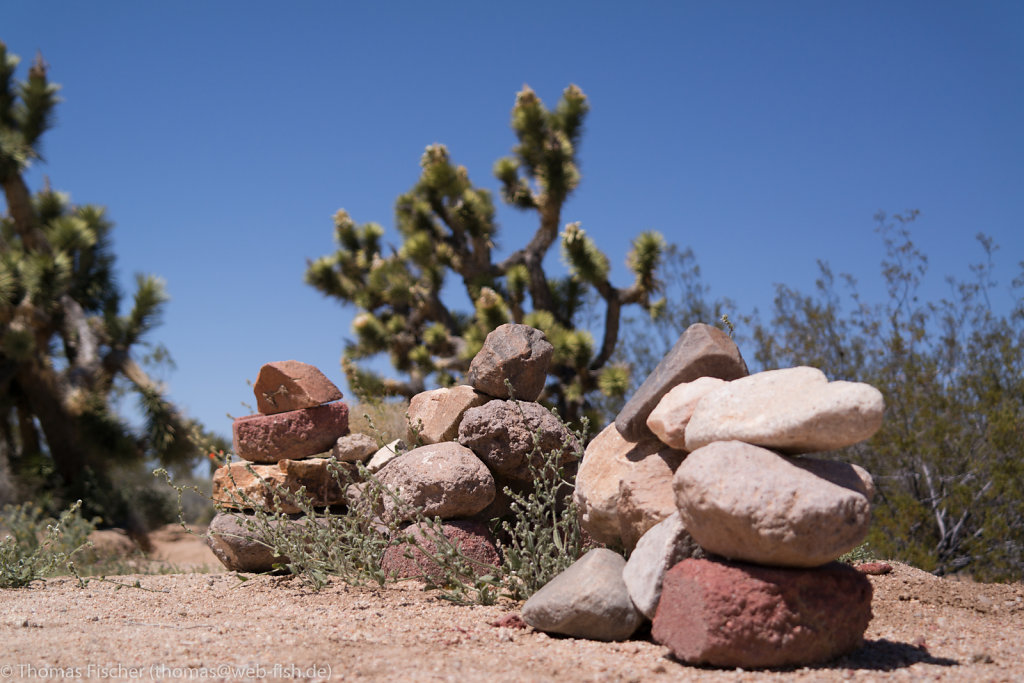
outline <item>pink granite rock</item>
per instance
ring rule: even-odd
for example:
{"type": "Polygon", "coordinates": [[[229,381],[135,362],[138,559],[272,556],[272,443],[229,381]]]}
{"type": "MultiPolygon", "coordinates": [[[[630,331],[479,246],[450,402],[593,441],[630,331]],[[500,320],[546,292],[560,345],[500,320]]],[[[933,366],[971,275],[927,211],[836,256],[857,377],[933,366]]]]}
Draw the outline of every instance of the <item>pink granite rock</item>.
{"type": "Polygon", "coordinates": [[[309,408],[270,415],[251,415],[235,419],[233,425],[233,444],[235,453],[243,459],[260,463],[271,463],[286,459],[297,460],[330,450],[339,437],[348,434],[348,406],[341,401],[309,408]]]}
{"type": "Polygon", "coordinates": [[[824,662],[854,651],[862,645],[864,633],[871,619],[872,586],[864,576],[846,564],[832,563],[816,569],[787,569],[700,559],[686,559],[670,569],[664,577],[661,596],[653,623],[652,634],[655,641],[668,647],[675,657],[686,663],[728,667],[754,668],[810,665],[824,662]]]}
{"type": "Polygon", "coordinates": [[[489,396],[479,393],[470,386],[461,385],[449,388],[442,388],[419,393],[411,398],[408,412],[408,418],[411,431],[417,432],[422,443],[429,444],[455,440],[458,436],[459,426],[467,410],[484,404],[490,400],[489,396]]]}
{"type": "Polygon", "coordinates": [[[467,378],[474,389],[496,398],[513,398],[524,401],[536,401],[543,390],[554,349],[540,330],[522,324],[504,324],[489,333],[481,349],[471,362],[467,378]],[[509,395],[506,380],[511,384],[513,396],[509,395]]]}
{"type": "MultiPolygon", "coordinates": [[[[629,441],[620,434],[613,423],[600,432],[587,447],[577,473],[574,496],[580,512],[581,526],[596,542],[616,546],[622,544],[619,514],[620,483],[634,469],[645,470],[651,466],[642,464],[645,459],[663,451],[669,454],[675,453],[653,436],[638,442],[629,441]]],[[[672,454],[665,458],[675,458],[672,454]]]]}
{"type": "MultiPolygon", "coordinates": [[[[253,509],[258,508],[277,509],[287,514],[301,513],[301,507],[284,495],[278,506],[274,505],[273,487],[278,487],[290,492],[298,491],[301,487],[305,487],[307,495],[315,508],[346,503],[342,486],[332,473],[326,458],[314,458],[299,461],[283,460],[271,465],[256,465],[246,462],[237,462],[217,468],[212,479],[212,499],[226,507],[237,509],[253,509]]],[[[356,466],[349,463],[338,463],[339,475],[343,480],[351,476],[356,466]]]]}
{"type": "MultiPolygon", "coordinates": [[[[479,521],[454,520],[441,523],[441,531],[444,537],[470,561],[466,567],[480,577],[493,572],[500,562],[495,540],[486,523],[479,521]]],[[[436,582],[446,579],[439,565],[412,542],[403,542],[386,548],[381,564],[382,570],[398,578],[425,578],[436,582]]],[[[402,530],[403,534],[411,535],[431,556],[438,553],[437,531],[426,524],[415,524],[402,530]]],[[[446,543],[441,545],[441,551],[446,549],[446,543]]]]}
{"type": "Polygon", "coordinates": [[[676,471],[673,484],[680,513],[684,524],[695,540],[707,551],[733,559],[773,566],[814,567],[831,561],[860,544],[869,531],[871,504],[870,475],[858,466],[835,461],[787,457],[759,447],[736,441],[713,443],[690,453],[676,471]]]}
{"type": "Polygon", "coordinates": [[[617,510],[622,546],[628,552],[632,551],[641,537],[651,528],[677,511],[673,482],[673,476],[686,454],[681,451],[664,448],[656,453],[640,460],[623,472],[619,485],[619,495],[617,503],[617,510]]]}
{"type": "Polygon", "coordinates": [[[261,367],[254,386],[254,391],[257,401],[257,409],[260,414],[269,415],[316,406],[338,400],[343,397],[339,390],[319,369],[309,364],[293,360],[267,363],[261,367]]]}

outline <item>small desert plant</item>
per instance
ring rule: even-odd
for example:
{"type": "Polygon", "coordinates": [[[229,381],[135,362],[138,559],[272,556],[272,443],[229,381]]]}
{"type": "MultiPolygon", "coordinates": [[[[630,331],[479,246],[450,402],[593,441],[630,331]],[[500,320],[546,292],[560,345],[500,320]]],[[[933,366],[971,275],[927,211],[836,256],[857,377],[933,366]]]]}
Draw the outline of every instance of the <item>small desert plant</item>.
{"type": "Polygon", "coordinates": [[[44,517],[42,509],[30,502],[19,506],[6,506],[0,516],[0,525],[7,534],[0,543],[0,588],[14,588],[27,586],[36,581],[61,573],[77,574],[71,557],[78,551],[88,545],[88,535],[94,530],[97,520],[86,520],[80,515],[81,501],[77,501],[62,512],[56,520],[44,517]]]}

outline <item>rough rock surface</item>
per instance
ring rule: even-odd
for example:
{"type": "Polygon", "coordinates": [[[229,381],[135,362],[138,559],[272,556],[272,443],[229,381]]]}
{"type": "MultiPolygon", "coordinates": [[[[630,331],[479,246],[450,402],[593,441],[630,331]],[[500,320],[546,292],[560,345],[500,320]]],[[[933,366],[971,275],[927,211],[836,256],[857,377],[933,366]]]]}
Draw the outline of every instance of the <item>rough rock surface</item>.
{"type": "MultiPolygon", "coordinates": [[[[494,479],[487,467],[467,448],[452,442],[419,447],[395,458],[378,475],[380,483],[395,493],[403,503],[422,509],[424,516],[450,519],[470,517],[488,506],[495,498],[494,479]]],[[[382,501],[382,520],[412,520],[408,510],[386,494],[382,501]]]]}
{"type": "Polygon", "coordinates": [[[286,459],[295,460],[329,451],[339,438],[348,433],[348,406],[341,401],[318,406],[271,415],[251,415],[235,419],[233,423],[233,444],[235,453],[245,460],[261,463],[271,463],[286,459]]]}
{"type": "Polygon", "coordinates": [[[871,619],[872,585],[864,576],[847,565],[834,563],[815,569],[784,569],[689,558],[669,570],[664,578],[662,594],[652,628],[653,638],[670,649],[675,657],[687,663],[727,667],[753,668],[806,665],[823,662],[854,651],[862,645],[864,633],[871,619]]]}
{"type": "Polygon", "coordinates": [[[675,386],[663,397],[648,417],[646,423],[649,429],[665,444],[677,449],[686,450],[685,429],[698,402],[708,393],[726,384],[725,380],[713,377],[700,377],[695,380],[675,386]]]}
{"type": "Polygon", "coordinates": [[[574,461],[579,448],[576,438],[553,413],[537,403],[513,401],[493,400],[467,411],[459,428],[458,442],[470,449],[497,475],[512,481],[525,482],[533,481],[529,466],[540,467],[546,454],[557,449],[562,449],[561,463],[574,461]],[[539,450],[534,454],[535,436],[539,437],[537,443],[539,450]]]}
{"type": "Polygon", "coordinates": [[[715,441],[737,440],[789,453],[805,453],[835,450],[870,438],[881,427],[885,400],[880,392],[869,384],[839,381],[830,383],[820,370],[808,367],[796,367],[758,373],[732,382],[710,393],[697,404],[686,430],[686,448],[691,451],[715,441]]]}
{"type": "MultiPolygon", "coordinates": [[[[480,521],[454,520],[442,523],[441,532],[463,555],[474,563],[471,567],[478,577],[488,574],[501,564],[494,537],[486,523],[480,521]]],[[[402,578],[416,578],[423,577],[435,581],[443,580],[444,576],[438,564],[419,549],[413,542],[391,545],[385,552],[380,567],[389,574],[402,578]]],[[[437,554],[437,532],[429,526],[421,523],[406,528],[402,532],[412,536],[431,554],[437,554]]]]}
{"type": "MultiPolygon", "coordinates": [[[[233,509],[274,508],[271,485],[293,492],[304,486],[313,506],[320,507],[345,503],[343,488],[332,474],[326,458],[315,458],[300,461],[283,460],[271,465],[255,465],[245,462],[237,462],[217,468],[212,479],[212,500],[233,509]]],[[[289,515],[302,510],[284,495],[279,510],[289,515]]],[[[354,466],[340,462],[338,466],[343,479],[350,474],[354,466]]]]}
{"type": "MultiPolygon", "coordinates": [[[[218,513],[210,523],[206,539],[208,545],[224,566],[231,571],[259,573],[273,570],[273,564],[284,564],[288,562],[287,557],[274,557],[274,551],[256,540],[256,534],[248,529],[236,514],[218,513]]],[[[280,524],[276,519],[268,522],[274,526],[280,524]]]]}
{"type": "Polygon", "coordinates": [[[623,579],[631,598],[638,609],[649,619],[653,619],[661,596],[663,579],[666,572],[681,561],[702,554],[699,547],[684,527],[677,511],[650,529],[638,542],[623,570],[623,579]]]}
{"type": "Polygon", "coordinates": [[[621,544],[621,530],[618,507],[621,481],[632,468],[642,467],[641,462],[648,457],[667,449],[660,441],[652,437],[639,442],[628,441],[618,431],[615,424],[611,424],[596,436],[587,447],[577,473],[574,497],[579,508],[581,526],[596,542],[611,545],[621,544]]]}
{"type": "Polygon", "coordinates": [[[714,443],[690,453],[675,473],[674,487],[682,521],[696,541],[707,551],[732,559],[777,566],[812,567],[827,563],[860,544],[867,534],[870,520],[870,490],[864,483],[871,478],[861,467],[840,462],[787,457],[759,447],[736,441],[714,443]]]}
{"type": "Polygon", "coordinates": [[[707,376],[730,380],[746,376],[748,371],[737,346],[727,334],[717,328],[700,323],[690,326],[625,405],[616,418],[615,423],[623,437],[636,441],[652,435],[645,421],[663,397],[675,386],[707,376]]]}
{"type": "Polygon", "coordinates": [[[472,360],[467,377],[473,388],[490,396],[506,399],[513,398],[524,401],[537,401],[544,387],[548,369],[554,349],[540,330],[522,324],[504,324],[489,333],[481,349],[472,360]],[[509,395],[506,380],[511,383],[513,395],[509,395]]]}
{"type": "Polygon", "coordinates": [[[619,486],[619,494],[616,506],[622,544],[625,551],[631,551],[642,536],[651,528],[677,511],[673,482],[674,473],[685,457],[685,452],[664,448],[656,453],[636,462],[633,466],[623,471],[619,486]]]}
{"type": "Polygon", "coordinates": [[[317,368],[309,364],[293,360],[268,363],[262,366],[253,387],[257,402],[257,409],[260,414],[267,415],[313,407],[341,399],[343,396],[339,389],[317,368]]]}
{"type": "Polygon", "coordinates": [[[581,638],[610,641],[628,639],[644,619],[633,604],[622,578],[625,558],[610,550],[599,548],[590,551],[529,598],[522,608],[522,618],[531,626],[539,630],[581,638]]]}
{"type": "Polygon", "coordinates": [[[366,464],[367,469],[372,473],[376,473],[395,458],[407,452],[408,448],[404,441],[397,439],[377,450],[366,464]]]}
{"type": "Polygon", "coordinates": [[[355,433],[339,437],[331,450],[331,456],[342,462],[361,463],[367,461],[378,449],[377,440],[367,434],[355,433]]]}
{"type": "Polygon", "coordinates": [[[459,426],[466,411],[489,401],[490,397],[478,392],[468,385],[462,385],[422,392],[412,397],[408,411],[410,431],[418,431],[419,438],[424,444],[429,444],[455,440],[458,436],[459,426]]]}

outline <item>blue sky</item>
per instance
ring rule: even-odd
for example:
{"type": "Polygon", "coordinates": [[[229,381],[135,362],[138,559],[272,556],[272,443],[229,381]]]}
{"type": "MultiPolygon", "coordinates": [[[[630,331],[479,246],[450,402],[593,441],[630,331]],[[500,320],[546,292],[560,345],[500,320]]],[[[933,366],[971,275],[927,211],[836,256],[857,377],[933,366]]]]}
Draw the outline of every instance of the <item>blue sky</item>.
{"type": "MultiPolygon", "coordinates": [[[[582,87],[592,106],[581,148],[583,182],[563,212],[564,221],[578,220],[615,262],[613,280],[628,282],[624,259],[631,237],[645,229],[659,229],[669,240],[694,249],[712,294],[733,298],[740,312],[769,309],[775,282],[809,290],[820,258],[857,276],[866,294],[878,294],[882,243],[872,228],[875,211],[921,210],[914,238],[930,258],[929,293],[942,295],[944,275],[968,276],[967,265],[981,257],[973,236],[986,231],[1001,245],[996,264],[1004,293],[1024,256],[1024,7],[1019,2],[655,2],[626,4],[617,2],[363,2],[5,2],[0,5],[0,38],[27,63],[41,49],[64,100],[30,181],[37,188],[44,173],[76,202],[104,204],[117,225],[113,238],[125,289],[138,271],[165,277],[171,298],[163,324],[152,337],[169,347],[178,368],[165,376],[172,398],[219,433],[231,433],[226,413],[241,415],[252,398],[247,382],[266,361],[294,358],[318,365],[347,392],[338,361],[355,310],[325,299],[302,281],[307,260],[333,251],[331,215],[343,206],[358,220],[392,225],[393,200],[416,182],[420,152],[430,143],[443,142],[479,185],[497,190],[490,166],[515,143],[508,121],[515,94],[526,82],[551,106],[569,82],[582,87]]],[[[521,245],[535,226],[510,209],[500,207],[501,243],[507,250],[521,245]]]]}

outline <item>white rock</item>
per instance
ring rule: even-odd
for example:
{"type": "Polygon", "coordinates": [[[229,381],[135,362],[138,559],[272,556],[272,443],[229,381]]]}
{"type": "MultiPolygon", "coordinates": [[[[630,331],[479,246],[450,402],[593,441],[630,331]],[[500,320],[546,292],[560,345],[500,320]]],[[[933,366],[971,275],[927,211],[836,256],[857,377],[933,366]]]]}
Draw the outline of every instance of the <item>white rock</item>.
{"type": "Polygon", "coordinates": [[[407,445],[400,439],[396,439],[378,450],[369,460],[366,464],[367,469],[373,473],[377,472],[395,458],[407,451],[407,445]]]}
{"type": "Polygon", "coordinates": [[[685,430],[697,404],[706,394],[725,385],[727,381],[714,377],[701,377],[693,381],[679,384],[666,394],[647,418],[647,426],[664,444],[676,449],[685,449],[685,430]]]}
{"type": "Polygon", "coordinates": [[[699,401],[685,430],[685,445],[690,452],[716,441],[737,440],[789,453],[806,453],[832,450],[855,444],[871,437],[882,424],[884,401],[881,392],[867,384],[839,381],[830,383],[821,371],[809,366],[762,372],[735,380],[707,394],[699,401]]]}

